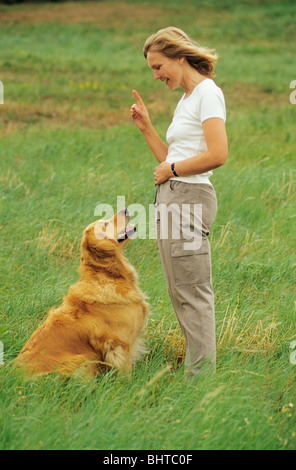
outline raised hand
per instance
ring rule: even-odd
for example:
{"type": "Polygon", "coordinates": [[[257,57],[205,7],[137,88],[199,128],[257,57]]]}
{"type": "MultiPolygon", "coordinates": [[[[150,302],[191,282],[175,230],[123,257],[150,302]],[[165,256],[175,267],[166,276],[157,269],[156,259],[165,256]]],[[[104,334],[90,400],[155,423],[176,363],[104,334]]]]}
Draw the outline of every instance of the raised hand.
{"type": "Polygon", "coordinates": [[[131,116],[133,120],[136,125],[142,132],[149,129],[150,126],[151,128],[151,123],[147,109],[142,99],[136,90],[133,90],[132,92],[137,102],[137,103],[132,105],[131,108],[131,116]]]}

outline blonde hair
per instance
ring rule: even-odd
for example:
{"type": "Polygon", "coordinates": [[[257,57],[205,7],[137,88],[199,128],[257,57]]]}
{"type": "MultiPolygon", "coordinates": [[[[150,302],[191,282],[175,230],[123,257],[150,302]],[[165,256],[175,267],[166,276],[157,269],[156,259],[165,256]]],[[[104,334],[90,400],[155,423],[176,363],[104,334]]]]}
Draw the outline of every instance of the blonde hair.
{"type": "Polygon", "coordinates": [[[214,76],[214,70],[218,56],[215,51],[201,46],[196,42],[192,41],[188,35],[178,28],[172,27],[166,27],[168,28],[161,29],[146,40],[143,48],[143,52],[146,59],[149,50],[160,52],[169,58],[176,59],[184,57],[190,65],[203,75],[209,78],[214,76]]]}

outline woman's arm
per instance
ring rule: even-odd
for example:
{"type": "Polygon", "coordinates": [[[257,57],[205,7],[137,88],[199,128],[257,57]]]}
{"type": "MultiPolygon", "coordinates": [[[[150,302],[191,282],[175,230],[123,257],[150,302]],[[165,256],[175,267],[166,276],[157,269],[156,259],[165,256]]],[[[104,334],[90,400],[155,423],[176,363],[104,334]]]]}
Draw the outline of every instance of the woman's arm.
{"type": "Polygon", "coordinates": [[[168,151],[168,147],[163,143],[155,129],[154,129],[150,120],[148,112],[140,96],[135,89],[133,90],[133,94],[137,101],[137,104],[133,104],[131,108],[131,115],[134,122],[138,128],[139,128],[152,152],[159,163],[164,162],[166,159],[168,151]]]}
{"type": "MultiPolygon", "coordinates": [[[[217,118],[212,118],[202,122],[203,130],[208,150],[198,155],[179,162],[175,162],[175,170],[178,176],[188,176],[203,173],[214,169],[224,164],[226,161],[228,153],[228,143],[224,120],[217,118]]],[[[173,176],[171,169],[171,165],[167,162],[162,162],[155,170],[154,176],[156,184],[161,184],[173,176]]]]}

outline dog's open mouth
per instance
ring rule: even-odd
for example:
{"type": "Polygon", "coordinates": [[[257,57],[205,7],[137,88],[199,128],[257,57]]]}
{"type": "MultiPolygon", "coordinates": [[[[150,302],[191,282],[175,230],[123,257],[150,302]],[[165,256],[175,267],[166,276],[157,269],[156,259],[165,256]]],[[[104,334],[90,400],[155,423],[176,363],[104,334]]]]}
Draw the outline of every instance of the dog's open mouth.
{"type": "Polygon", "coordinates": [[[136,231],[136,227],[134,226],[129,226],[117,234],[117,241],[120,242],[121,242],[132,236],[136,231]]]}

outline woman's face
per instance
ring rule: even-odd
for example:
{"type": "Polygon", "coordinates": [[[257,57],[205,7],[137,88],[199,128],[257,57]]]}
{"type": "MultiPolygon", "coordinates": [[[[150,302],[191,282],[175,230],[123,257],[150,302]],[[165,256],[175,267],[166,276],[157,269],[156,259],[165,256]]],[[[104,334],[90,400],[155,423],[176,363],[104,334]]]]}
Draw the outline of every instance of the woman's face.
{"type": "Polygon", "coordinates": [[[183,71],[182,64],[184,61],[184,59],[170,59],[160,52],[154,51],[149,50],[147,54],[147,61],[149,66],[153,71],[155,80],[165,81],[171,90],[178,88],[181,84],[183,75],[183,71]]]}

